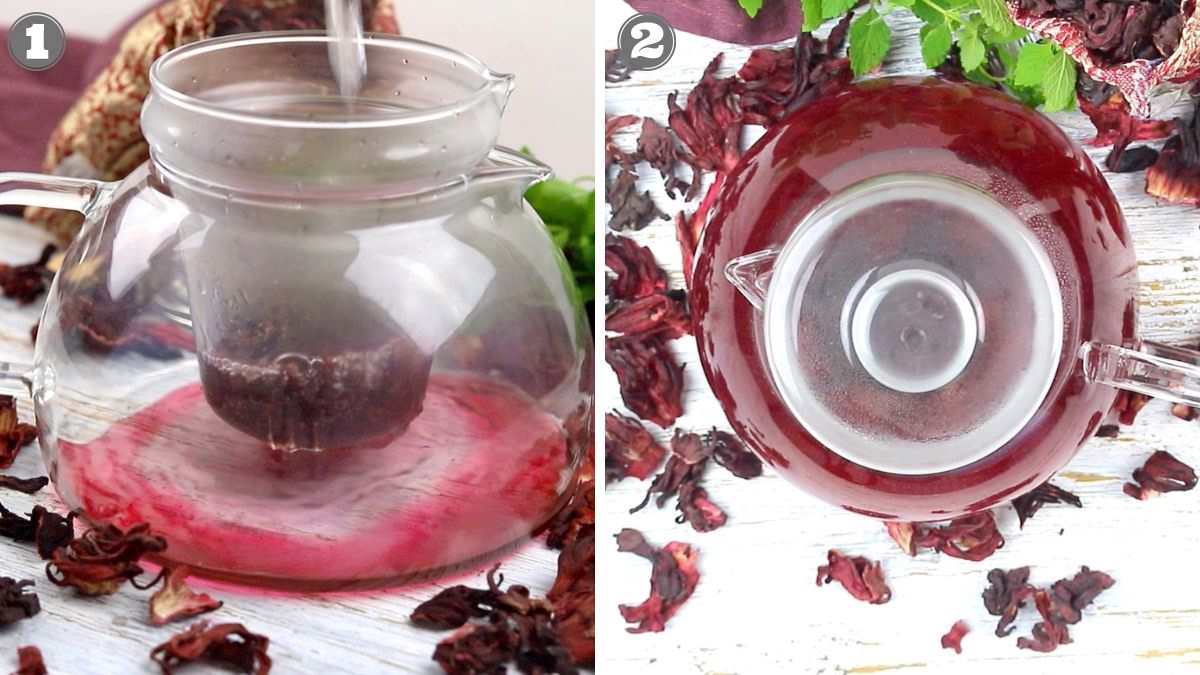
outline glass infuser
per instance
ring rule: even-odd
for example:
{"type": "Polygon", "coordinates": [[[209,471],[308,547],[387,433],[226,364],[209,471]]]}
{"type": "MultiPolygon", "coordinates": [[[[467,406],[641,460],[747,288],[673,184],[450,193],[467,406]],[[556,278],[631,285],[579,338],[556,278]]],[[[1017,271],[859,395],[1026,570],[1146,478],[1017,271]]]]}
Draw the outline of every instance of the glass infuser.
{"type": "Polygon", "coordinates": [[[314,589],[389,584],[469,563],[521,541],[554,514],[571,490],[591,436],[591,335],[564,260],[522,193],[551,173],[546,166],[494,143],[513,81],[465,54],[407,38],[370,36],[364,42],[370,69],[356,99],[339,96],[323,34],[287,32],[206,40],[172,51],[155,62],[141,122],[152,160],[119,184],[27,174],[0,174],[0,203],[75,209],[87,218],[50,289],[30,368],[6,366],[7,377],[30,385],[46,467],[62,500],[87,518],[127,526],[145,521],[169,540],[166,559],[192,565],[202,573],[251,583],[314,589]]]}
{"type": "Polygon", "coordinates": [[[704,370],[734,429],[774,467],[809,492],[849,510],[882,518],[918,521],[947,519],[993,506],[1035,488],[1060,469],[1093,434],[1122,388],[1192,405],[1200,404],[1200,352],[1161,345],[1137,338],[1137,273],[1132,241],[1113,193],[1086,154],[1049,120],[1000,93],[969,84],[912,78],[882,78],[848,88],[796,112],[761,138],[732,172],[707,224],[692,273],[695,332],[704,370]]]}

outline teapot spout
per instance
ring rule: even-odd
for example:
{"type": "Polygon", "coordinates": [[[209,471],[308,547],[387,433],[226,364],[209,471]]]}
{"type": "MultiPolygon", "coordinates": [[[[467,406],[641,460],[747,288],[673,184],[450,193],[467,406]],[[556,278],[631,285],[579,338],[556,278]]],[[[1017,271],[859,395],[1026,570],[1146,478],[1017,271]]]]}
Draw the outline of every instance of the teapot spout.
{"type": "Polygon", "coordinates": [[[515,87],[515,75],[508,73],[499,73],[494,71],[488,70],[485,74],[489,82],[488,86],[490,90],[493,100],[500,112],[504,111],[515,87]]]}
{"type": "Polygon", "coordinates": [[[533,185],[549,178],[553,175],[553,170],[547,165],[524,153],[508,148],[497,146],[490,153],[487,160],[470,178],[476,186],[484,185],[488,186],[514,184],[524,190],[533,185]]]}

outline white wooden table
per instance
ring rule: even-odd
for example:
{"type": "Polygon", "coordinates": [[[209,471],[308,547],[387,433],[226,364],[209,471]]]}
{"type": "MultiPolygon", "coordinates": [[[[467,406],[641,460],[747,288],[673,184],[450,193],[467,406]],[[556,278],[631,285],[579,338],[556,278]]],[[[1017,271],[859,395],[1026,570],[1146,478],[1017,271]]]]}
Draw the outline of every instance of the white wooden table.
{"type": "MultiPolygon", "coordinates": [[[[745,482],[715,468],[704,479],[712,499],[728,511],[728,525],[706,535],[674,523],[672,507],[627,514],[641,499],[648,484],[629,479],[607,489],[599,516],[605,529],[638,528],[657,546],[676,539],[698,546],[702,577],[695,594],[661,634],[626,634],[615,603],[639,603],[648,592],[649,564],[600,540],[600,589],[597,611],[602,660],[610,672],[715,673],[825,673],[932,672],[978,673],[1173,672],[1200,669],[1200,585],[1194,576],[1200,568],[1200,490],[1140,503],[1122,494],[1121,485],[1152,451],[1166,449],[1192,465],[1200,465],[1200,425],[1171,418],[1164,402],[1152,402],[1118,440],[1092,439],[1055,481],[1083,498],[1084,509],[1048,505],[1020,531],[1011,507],[996,512],[1008,544],[985,562],[973,563],[925,552],[911,560],[900,552],[879,523],[842,511],[808,496],[773,474],[745,482]],[[1036,611],[1024,609],[1014,634],[1002,640],[992,635],[997,619],[987,614],[980,599],[988,569],[1032,565],[1032,582],[1047,585],[1085,565],[1111,573],[1117,581],[1070,631],[1073,642],[1045,656],[1015,648],[1016,635],[1029,635],[1036,611]],[[828,548],[881,561],[894,598],[878,607],[854,600],[839,586],[817,588],[813,580],[828,548]],[[959,618],[971,625],[960,656],[939,647],[939,637],[959,618]]],[[[1142,191],[1143,175],[1108,175],[1133,231],[1140,262],[1141,329],[1144,337],[1169,343],[1195,344],[1200,333],[1200,210],[1157,204],[1142,191]]],[[[606,114],[634,114],[666,121],[665,95],[678,89],[682,99],[716,51],[727,53],[720,75],[729,75],[743,63],[749,50],[679,32],[676,52],[668,65],[606,88],[606,114]]],[[[685,367],[685,414],[677,423],[686,430],[728,425],[704,378],[691,337],[671,343],[685,367]]],[[[894,46],[883,71],[890,73],[926,72],[919,55],[915,23],[891,21],[894,46]]],[[[650,247],[680,287],[680,257],[671,222],[658,221],[631,236],[650,247]]],[[[600,46],[614,48],[619,24],[634,12],[620,0],[600,0],[600,46]]],[[[621,408],[614,375],[603,367],[599,381],[600,409],[621,408]]],[[[666,199],[656,171],[640,180],[638,189],[649,189],[664,212],[674,216],[681,204],[666,199]]],[[[1054,116],[1073,138],[1086,139],[1093,131],[1084,115],[1072,113],[1054,116]]],[[[635,132],[618,137],[623,147],[632,150],[635,132]]],[[[1108,150],[1096,149],[1090,155],[1100,162],[1108,150]]]]}
{"type": "MultiPolygon", "coordinates": [[[[408,623],[411,610],[445,586],[460,583],[486,588],[484,574],[490,563],[453,578],[386,591],[312,595],[269,594],[192,579],[190,583],[224,601],[224,607],[203,617],[214,622],[242,622],[252,631],[269,636],[273,673],[367,674],[372,673],[441,673],[431,658],[435,644],[450,633],[420,629],[408,623]]],[[[137,591],[128,585],[115,595],[99,598],[82,598],[71,589],[56,587],[45,579],[44,565],[31,546],[0,540],[0,576],[36,579],[42,610],[37,616],[0,630],[0,674],[16,669],[16,648],[30,643],[40,647],[52,675],[159,673],[158,667],[149,658],[149,650],[189,624],[188,620],[156,628],[147,622],[149,592],[137,591]]],[[[502,560],[506,581],[527,585],[535,595],[545,595],[556,576],[557,554],[538,539],[502,560]]],[[[0,299],[0,359],[27,362],[33,357],[28,332],[39,316],[41,303],[21,309],[12,300],[0,299]]],[[[48,240],[40,231],[15,218],[0,216],[0,262],[27,262],[35,258],[48,240]]],[[[50,487],[33,497],[10,491],[0,491],[0,502],[14,512],[27,513],[36,502],[65,512],[50,487]]],[[[9,473],[19,476],[46,475],[37,444],[24,449],[9,473]]],[[[27,395],[19,404],[22,421],[33,421],[27,395]]],[[[198,665],[183,672],[224,673],[230,671],[198,665]]]]}

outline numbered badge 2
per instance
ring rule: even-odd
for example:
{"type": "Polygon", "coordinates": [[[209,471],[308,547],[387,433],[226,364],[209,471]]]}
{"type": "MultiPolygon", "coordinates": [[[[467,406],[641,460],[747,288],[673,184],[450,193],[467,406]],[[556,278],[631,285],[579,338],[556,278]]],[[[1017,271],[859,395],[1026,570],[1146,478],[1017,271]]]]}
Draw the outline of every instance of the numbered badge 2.
{"type": "Polygon", "coordinates": [[[19,17],[11,26],[8,33],[8,47],[10,55],[20,67],[33,71],[46,70],[58,63],[66,50],[66,35],[61,23],[53,17],[43,12],[32,12],[19,17]]]}
{"type": "Polygon", "coordinates": [[[648,13],[640,13],[631,17],[622,24],[618,37],[618,49],[623,62],[632,70],[650,71],[660,68],[670,60],[674,53],[676,42],[675,31],[662,16],[648,13]]]}

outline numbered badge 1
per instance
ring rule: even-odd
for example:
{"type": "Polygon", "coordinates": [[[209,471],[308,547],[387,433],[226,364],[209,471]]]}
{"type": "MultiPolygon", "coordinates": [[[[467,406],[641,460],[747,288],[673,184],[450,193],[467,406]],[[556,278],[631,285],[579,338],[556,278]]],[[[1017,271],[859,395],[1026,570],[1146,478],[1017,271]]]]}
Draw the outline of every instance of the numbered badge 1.
{"type": "Polygon", "coordinates": [[[20,67],[33,71],[46,70],[59,62],[65,52],[66,44],[65,32],[60,22],[50,15],[40,12],[33,12],[21,16],[10,26],[8,34],[8,46],[10,55],[20,67]]]}
{"type": "Polygon", "coordinates": [[[618,37],[618,48],[621,59],[632,70],[648,71],[658,69],[670,60],[675,50],[676,38],[674,30],[662,16],[648,13],[640,13],[631,17],[622,24],[618,37]]]}

